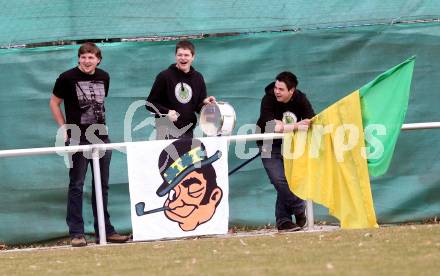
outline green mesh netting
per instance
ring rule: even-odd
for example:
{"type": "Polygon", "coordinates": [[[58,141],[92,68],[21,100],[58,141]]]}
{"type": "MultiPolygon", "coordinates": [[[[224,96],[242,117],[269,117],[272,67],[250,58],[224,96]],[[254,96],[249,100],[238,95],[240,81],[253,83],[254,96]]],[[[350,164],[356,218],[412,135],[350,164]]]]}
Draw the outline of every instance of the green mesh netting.
{"type": "MultiPolygon", "coordinates": [[[[363,27],[302,32],[268,33],[196,40],[197,53],[194,66],[204,74],[209,94],[232,104],[236,109],[238,121],[236,131],[243,125],[256,122],[264,87],[279,71],[290,70],[296,73],[299,79],[299,88],[306,93],[317,112],[366,83],[387,69],[413,55],[417,56],[406,123],[438,121],[440,116],[438,111],[440,80],[437,76],[440,69],[439,63],[435,62],[440,42],[440,29],[437,24],[420,23],[363,27]]],[[[49,110],[48,103],[54,81],[59,73],[76,65],[76,46],[29,49],[0,49],[0,149],[43,147],[54,146],[56,127],[49,110]]],[[[67,171],[62,157],[54,155],[0,159],[0,240],[11,243],[39,240],[68,235],[64,219],[67,190],[67,171]]],[[[399,137],[390,169],[384,176],[372,180],[373,196],[379,222],[385,223],[422,219],[440,214],[440,131],[436,130],[403,131],[399,137]]],[[[124,138],[124,116],[129,106],[135,101],[145,99],[157,73],[174,61],[174,42],[148,42],[142,43],[117,43],[101,45],[103,52],[102,68],[108,71],[111,77],[110,93],[106,103],[110,135],[113,142],[122,142],[124,138]]],[[[269,182],[259,159],[230,177],[230,223],[261,224],[274,222],[274,206],[275,192],[269,182]]],[[[111,166],[109,209],[113,222],[119,231],[131,231],[126,155],[115,150],[111,166]]],[[[151,135],[152,126],[131,132],[135,141],[143,140],[151,135]]],[[[89,200],[84,201],[86,231],[93,231],[89,200]]],[[[134,114],[132,129],[150,115],[141,107],[134,114]]],[[[242,162],[234,154],[235,144],[230,145],[229,167],[233,168],[242,162]]],[[[315,218],[329,220],[324,209],[318,207],[315,218]]],[[[86,183],[86,198],[91,195],[90,179],[86,183]]],[[[256,147],[254,143],[248,143],[247,149],[256,147]]]]}
{"type": "Polygon", "coordinates": [[[368,1],[340,0],[329,1],[279,0],[266,1],[258,0],[222,0],[196,0],[192,1],[170,0],[131,1],[111,0],[97,0],[93,1],[79,0],[21,0],[11,1],[1,0],[0,5],[0,46],[61,40],[94,39],[140,37],[157,35],[198,34],[233,32],[250,32],[298,28],[307,29],[366,24],[387,24],[409,19],[438,19],[440,14],[440,6],[436,0],[387,1],[373,0],[368,1]]]}

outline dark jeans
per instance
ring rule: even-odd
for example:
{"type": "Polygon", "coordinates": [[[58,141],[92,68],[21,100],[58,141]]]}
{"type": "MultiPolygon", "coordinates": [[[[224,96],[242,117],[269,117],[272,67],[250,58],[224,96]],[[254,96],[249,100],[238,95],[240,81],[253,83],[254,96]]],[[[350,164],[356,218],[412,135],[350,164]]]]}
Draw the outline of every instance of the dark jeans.
{"type": "Polygon", "coordinates": [[[277,196],[275,209],[276,225],[279,226],[283,223],[287,221],[292,221],[292,215],[298,215],[305,212],[305,201],[293,194],[289,188],[285,175],[284,171],[283,158],[281,153],[277,153],[271,152],[271,158],[261,158],[264,167],[271,182],[275,188],[277,192],[277,196]]]}
{"type": "MultiPolygon", "coordinates": [[[[83,154],[83,152],[75,152],[72,157],[73,166],[69,171],[69,176],[70,180],[69,184],[66,221],[69,227],[69,233],[71,237],[84,234],[84,223],[82,214],[83,200],[83,190],[84,182],[89,162],[93,171],[92,159],[87,159],[83,154]]],[[[99,159],[100,166],[101,182],[103,202],[105,225],[107,235],[116,232],[110,221],[110,217],[107,209],[108,195],[109,168],[112,152],[107,150],[103,157],[99,159]]],[[[94,179],[92,177],[92,199],[91,197],[94,220],[94,225],[95,233],[98,234],[98,224],[96,204],[94,179]]],[[[79,145],[85,145],[90,143],[81,141],[79,145]]],[[[106,143],[110,142],[108,138],[102,140],[106,143]]]]}

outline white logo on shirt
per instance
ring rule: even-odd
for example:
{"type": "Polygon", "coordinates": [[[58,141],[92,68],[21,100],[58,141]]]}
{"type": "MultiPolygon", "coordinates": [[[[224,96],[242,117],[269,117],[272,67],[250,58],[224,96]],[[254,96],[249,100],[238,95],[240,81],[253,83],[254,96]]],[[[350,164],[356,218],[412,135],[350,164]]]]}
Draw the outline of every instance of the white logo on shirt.
{"type": "Polygon", "coordinates": [[[282,120],[284,124],[292,124],[297,122],[297,117],[293,112],[287,111],[283,113],[283,116],[282,120]]]}
{"type": "Polygon", "coordinates": [[[188,84],[183,82],[179,82],[175,87],[175,95],[177,99],[180,103],[185,104],[189,102],[191,100],[192,96],[192,89],[188,84]]]}

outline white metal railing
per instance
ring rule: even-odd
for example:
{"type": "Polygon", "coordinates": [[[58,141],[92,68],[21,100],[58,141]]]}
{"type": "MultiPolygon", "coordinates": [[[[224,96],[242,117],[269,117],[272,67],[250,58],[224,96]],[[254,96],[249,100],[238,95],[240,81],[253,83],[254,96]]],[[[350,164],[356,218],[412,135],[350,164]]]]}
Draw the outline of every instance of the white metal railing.
{"type": "MultiPolygon", "coordinates": [[[[104,218],[102,192],[99,159],[99,152],[106,150],[118,150],[125,151],[127,143],[122,143],[98,144],[71,146],[37,148],[24,149],[2,150],[0,152],[0,157],[13,157],[37,155],[68,153],[81,152],[92,152],[93,173],[95,184],[95,191],[98,219],[100,243],[101,245],[105,245],[107,243],[106,238],[104,218]]],[[[251,141],[277,139],[282,139],[285,135],[281,133],[266,133],[264,134],[255,134],[243,135],[227,136],[225,137],[228,141],[251,141]]],[[[429,122],[423,123],[403,124],[401,130],[410,130],[425,129],[440,128],[440,122],[429,122]]],[[[308,229],[313,229],[314,225],[313,202],[307,199],[306,209],[307,215],[307,225],[308,229]]]]}

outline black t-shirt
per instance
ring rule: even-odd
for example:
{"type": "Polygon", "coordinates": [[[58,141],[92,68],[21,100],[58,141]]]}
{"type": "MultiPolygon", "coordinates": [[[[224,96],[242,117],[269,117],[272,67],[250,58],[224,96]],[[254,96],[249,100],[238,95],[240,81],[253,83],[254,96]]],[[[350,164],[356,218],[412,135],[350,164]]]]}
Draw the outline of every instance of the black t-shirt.
{"type": "Polygon", "coordinates": [[[191,123],[193,124],[190,130],[194,129],[197,122],[197,118],[194,112],[200,112],[203,105],[203,100],[207,97],[206,86],[202,75],[191,66],[189,73],[185,73],[177,68],[175,64],[172,64],[165,70],[158,74],[153,85],[147,100],[150,104],[154,105],[155,109],[148,105],[146,106],[149,111],[156,113],[158,111],[163,114],[167,114],[169,110],[176,110],[180,115],[174,125],[179,129],[184,127],[191,123]]]}
{"type": "MultiPolygon", "coordinates": [[[[77,67],[75,67],[63,73],[57,78],[53,90],[54,95],[64,100],[65,113],[66,117],[66,124],[74,124],[80,127],[81,133],[81,137],[82,139],[86,129],[93,124],[100,124],[105,125],[105,113],[104,100],[108,93],[110,80],[108,73],[96,67],[95,73],[91,75],[84,73],[77,67]]],[[[97,137],[105,137],[108,135],[100,135],[97,137]]]]}
{"type": "MultiPolygon", "coordinates": [[[[270,133],[274,132],[275,124],[274,120],[281,120],[286,124],[295,123],[305,119],[311,119],[315,114],[313,109],[305,94],[300,91],[301,90],[296,89],[290,101],[286,103],[278,102],[274,94],[273,88],[275,83],[270,83],[265,90],[266,92],[261,102],[260,115],[257,124],[262,134],[266,132],[270,133]]],[[[282,139],[275,139],[273,142],[273,147],[280,147],[282,143],[282,139]]],[[[258,141],[257,144],[261,145],[262,141],[258,141]]]]}

